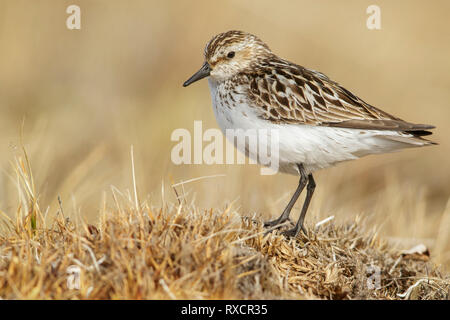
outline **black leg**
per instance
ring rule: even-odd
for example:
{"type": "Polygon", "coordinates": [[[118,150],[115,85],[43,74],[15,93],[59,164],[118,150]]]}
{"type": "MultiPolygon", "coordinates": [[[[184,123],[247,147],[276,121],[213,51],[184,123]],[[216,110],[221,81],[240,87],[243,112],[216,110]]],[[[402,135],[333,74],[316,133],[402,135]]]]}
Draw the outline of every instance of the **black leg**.
{"type": "Polygon", "coordinates": [[[308,178],[307,193],[305,201],[299,218],[294,228],[283,232],[283,234],[289,237],[294,237],[298,235],[300,231],[302,229],[306,236],[306,230],[303,225],[304,219],[310,203],[313,194],[316,186],[314,179],[311,173],[310,175],[309,173],[308,178]]]}
{"type": "Polygon", "coordinates": [[[270,227],[275,226],[281,224],[289,219],[289,216],[291,211],[302,191],[306,185],[307,183],[308,178],[306,174],[302,164],[299,164],[298,167],[300,175],[300,178],[298,186],[296,190],[288,204],[281,215],[276,219],[272,221],[265,222],[264,225],[266,227],[270,227]]]}

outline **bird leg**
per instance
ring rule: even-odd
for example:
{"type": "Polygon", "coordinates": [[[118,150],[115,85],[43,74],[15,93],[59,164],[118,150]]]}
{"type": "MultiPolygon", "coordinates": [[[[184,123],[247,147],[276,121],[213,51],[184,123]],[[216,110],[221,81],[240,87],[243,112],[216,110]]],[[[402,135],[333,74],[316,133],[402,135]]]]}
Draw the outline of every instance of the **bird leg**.
{"type": "Polygon", "coordinates": [[[316,184],[312,175],[313,174],[309,174],[308,177],[307,193],[305,201],[303,205],[301,213],[299,218],[294,228],[283,232],[284,235],[290,237],[294,237],[298,235],[301,229],[305,234],[306,235],[307,234],[306,230],[303,225],[304,219],[310,203],[312,197],[316,186],[316,184]]]}
{"type": "Polygon", "coordinates": [[[272,227],[283,223],[289,219],[289,216],[291,211],[297,200],[307,183],[308,178],[302,164],[299,164],[298,167],[300,175],[300,178],[298,186],[296,190],[288,204],[281,215],[276,219],[271,221],[265,222],[264,225],[266,227],[272,227]]]}

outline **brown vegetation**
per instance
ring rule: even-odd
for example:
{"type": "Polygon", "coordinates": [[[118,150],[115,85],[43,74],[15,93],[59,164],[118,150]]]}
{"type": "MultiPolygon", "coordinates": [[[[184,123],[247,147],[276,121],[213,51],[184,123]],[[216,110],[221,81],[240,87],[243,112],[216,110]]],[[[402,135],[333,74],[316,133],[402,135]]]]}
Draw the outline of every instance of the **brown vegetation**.
{"type": "Polygon", "coordinates": [[[177,205],[168,203],[161,208],[155,208],[146,203],[140,204],[137,194],[127,196],[113,190],[114,207],[105,204],[96,225],[72,221],[65,216],[62,204],[51,226],[47,226],[35,195],[31,173],[27,164],[18,159],[17,174],[22,201],[15,221],[5,217],[1,220],[9,236],[0,236],[0,297],[6,299],[284,299],[401,299],[448,299],[450,280],[429,259],[429,252],[425,250],[405,253],[393,248],[380,238],[375,230],[369,230],[359,218],[341,225],[335,225],[330,218],[308,230],[308,236],[302,235],[295,239],[287,239],[277,231],[268,232],[262,228],[259,218],[242,216],[229,206],[223,210],[199,210],[183,196],[177,205]]]}

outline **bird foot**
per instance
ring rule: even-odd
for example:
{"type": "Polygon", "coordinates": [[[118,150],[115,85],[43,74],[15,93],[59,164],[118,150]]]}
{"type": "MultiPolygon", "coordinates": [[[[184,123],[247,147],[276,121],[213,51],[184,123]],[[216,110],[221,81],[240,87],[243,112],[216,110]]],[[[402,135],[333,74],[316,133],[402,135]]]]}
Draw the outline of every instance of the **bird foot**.
{"type": "Polygon", "coordinates": [[[297,233],[297,232],[296,228],[291,228],[293,229],[289,229],[282,232],[282,236],[283,235],[288,238],[295,237],[296,237],[297,233]]]}
{"type": "Polygon", "coordinates": [[[305,230],[304,226],[301,226],[301,229],[299,230],[295,227],[291,229],[286,230],[282,232],[283,235],[288,238],[293,238],[297,237],[300,232],[300,230],[303,231],[304,235],[307,236],[308,236],[306,229],[305,230]]]}
{"type": "Polygon", "coordinates": [[[290,219],[284,219],[282,220],[278,219],[274,219],[276,220],[268,221],[264,222],[264,227],[272,227],[280,225],[278,226],[282,227],[280,226],[286,222],[286,221],[290,221],[290,219]]]}

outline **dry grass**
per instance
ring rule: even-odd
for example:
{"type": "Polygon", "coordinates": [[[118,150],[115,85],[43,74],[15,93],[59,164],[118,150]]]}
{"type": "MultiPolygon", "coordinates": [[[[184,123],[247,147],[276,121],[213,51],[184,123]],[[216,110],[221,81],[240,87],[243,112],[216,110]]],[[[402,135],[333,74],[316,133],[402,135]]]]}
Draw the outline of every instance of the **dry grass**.
{"type": "Polygon", "coordinates": [[[23,160],[19,157],[16,162],[17,184],[21,200],[15,222],[5,215],[1,220],[8,236],[0,236],[0,297],[4,299],[281,299],[400,299],[401,295],[409,299],[448,299],[450,280],[429,259],[429,252],[423,252],[404,254],[381,239],[375,230],[368,230],[359,218],[341,225],[336,225],[329,219],[308,230],[308,235],[289,240],[276,231],[269,233],[262,228],[260,219],[242,216],[229,206],[223,210],[199,210],[183,196],[176,205],[168,203],[161,208],[153,208],[146,202],[140,204],[137,193],[123,194],[116,189],[112,190],[114,205],[104,204],[97,226],[80,221],[73,221],[64,215],[64,209],[61,205],[51,225],[46,226],[45,217],[39,206],[27,156],[23,160]],[[368,280],[374,273],[376,267],[379,271],[379,286],[375,289],[369,287],[368,280]],[[74,268],[79,270],[79,287],[69,287],[74,268]]]}

